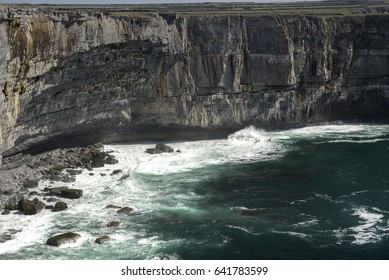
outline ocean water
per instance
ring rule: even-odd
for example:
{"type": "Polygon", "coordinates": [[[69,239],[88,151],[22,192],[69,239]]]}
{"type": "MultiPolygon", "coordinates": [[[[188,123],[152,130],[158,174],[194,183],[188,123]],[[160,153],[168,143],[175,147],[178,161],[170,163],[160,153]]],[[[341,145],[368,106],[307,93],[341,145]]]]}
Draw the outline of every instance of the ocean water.
{"type": "Polygon", "coordinates": [[[190,142],[167,143],[182,152],[151,155],[144,153],[152,144],[107,145],[106,150],[112,150],[120,163],[93,170],[93,176],[87,170],[78,176],[75,186],[84,190],[84,196],[77,200],[65,200],[70,207],[66,211],[53,213],[47,210],[33,216],[15,214],[0,216],[0,229],[2,234],[12,233],[13,239],[0,244],[0,259],[389,259],[389,125],[350,125],[336,124],[273,132],[267,132],[250,127],[230,135],[227,139],[190,142]],[[46,240],[51,236],[70,231],[79,233],[82,237],[77,243],[64,245],[58,248],[45,245],[46,240]],[[117,209],[106,209],[109,204],[132,207],[136,210],[128,216],[116,213],[117,209]],[[110,235],[111,241],[103,245],[97,245],[93,240],[104,235],[110,235]],[[105,225],[111,221],[120,221],[121,225],[116,228],[109,228],[105,225]],[[119,174],[111,174],[115,170],[121,170],[119,174]]]}

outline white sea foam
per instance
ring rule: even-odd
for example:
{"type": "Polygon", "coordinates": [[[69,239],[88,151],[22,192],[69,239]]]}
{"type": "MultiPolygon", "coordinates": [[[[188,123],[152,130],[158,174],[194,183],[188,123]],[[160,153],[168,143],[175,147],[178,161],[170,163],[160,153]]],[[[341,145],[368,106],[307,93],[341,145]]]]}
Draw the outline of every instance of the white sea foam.
{"type": "Polygon", "coordinates": [[[247,233],[251,235],[256,235],[258,236],[262,234],[260,233],[252,232],[252,231],[243,227],[231,225],[226,225],[226,227],[227,227],[239,230],[247,233]]]}
{"type": "Polygon", "coordinates": [[[339,229],[334,232],[340,241],[349,236],[353,238],[352,243],[360,245],[362,244],[375,243],[381,241],[384,236],[383,231],[383,221],[384,215],[375,210],[367,207],[354,207],[352,215],[359,217],[359,225],[345,229],[339,229]]]}

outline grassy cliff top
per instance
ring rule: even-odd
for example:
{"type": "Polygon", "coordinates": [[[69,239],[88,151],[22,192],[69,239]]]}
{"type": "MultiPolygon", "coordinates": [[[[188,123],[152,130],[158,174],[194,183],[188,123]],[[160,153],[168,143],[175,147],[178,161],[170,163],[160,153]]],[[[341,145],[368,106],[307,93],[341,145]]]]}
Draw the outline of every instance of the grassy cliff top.
{"type": "Polygon", "coordinates": [[[310,15],[333,16],[343,16],[373,14],[389,14],[389,0],[345,0],[341,1],[329,0],[331,1],[283,3],[246,3],[241,2],[229,3],[209,3],[193,4],[189,3],[181,4],[146,4],[112,5],[29,5],[25,4],[15,5],[4,5],[17,10],[33,10],[48,9],[57,12],[72,13],[76,12],[91,13],[102,12],[107,13],[113,16],[152,16],[157,14],[186,15],[271,15],[275,14],[286,15],[310,15]]]}

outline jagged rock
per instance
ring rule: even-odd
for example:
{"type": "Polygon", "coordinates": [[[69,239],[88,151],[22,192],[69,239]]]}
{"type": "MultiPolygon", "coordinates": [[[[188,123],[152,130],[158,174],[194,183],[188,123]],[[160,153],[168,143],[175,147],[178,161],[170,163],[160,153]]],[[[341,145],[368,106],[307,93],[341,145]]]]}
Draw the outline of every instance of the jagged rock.
{"type": "Polygon", "coordinates": [[[121,224],[120,223],[119,221],[112,221],[108,223],[107,226],[107,227],[111,228],[109,227],[117,227],[121,224]]]}
{"type": "Polygon", "coordinates": [[[45,208],[45,204],[42,202],[37,198],[36,198],[31,201],[25,197],[18,202],[18,210],[22,211],[26,215],[33,215],[38,213],[43,209],[45,208]]]}
{"type": "Polygon", "coordinates": [[[61,201],[59,201],[54,205],[53,212],[57,212],[66,210],[68,207],[66,203],[61,201]]]}
{"type": "Polygon", "coordinates": [[[34,188],[38,187],[38,180],[28,180],[24,182],[23,185],[24,188],[34,188]]]}
{"type": "Polygon", "coordinates": [[[52,237],[47,240],[46,244],[52,246],[58,246],[69,243],[75,243],[80,237],[81,239],[81,235],[71,232],[67,232],[69,233],[66,233],[58,235],[52,237]]]}
{"type": "Polygon", "coordinates": [[[72,189],[68,188],[70,189],[63,189],[60,194],[59,196],[64,198],[73,199],[77,199],[82,197],[83,195],[83,190],[77,189],[72,189]]]}
{"type": "Polygon", "coordinates": [[[110,241],[110,237],[108,236],[104,236],[97,238],[95,241],[95,243],[99,244],[103,244],[109,241],[110,241]]]}
{"type": "Polygon", "coordinates": [[[117,213],[122,214],[128,214],[134,211],[134,209],[130,207],[125,207],[121,208],[121,209],[117,211],[117,213]]]}

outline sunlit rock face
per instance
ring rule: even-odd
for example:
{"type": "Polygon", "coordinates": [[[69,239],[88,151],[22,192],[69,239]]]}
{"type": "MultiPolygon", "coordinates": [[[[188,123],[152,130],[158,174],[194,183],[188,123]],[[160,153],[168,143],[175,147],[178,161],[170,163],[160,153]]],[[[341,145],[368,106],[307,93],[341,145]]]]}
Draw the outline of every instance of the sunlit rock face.
{"type": "Polygon", "coordinates": [[[332,120],[389,120],[389,15],[337,16],[297,16],[265,15],[251,16],[204,15],[160,16],[156,14],[145,16],[114,16],[98,12],[85,13],[66,11],[60,12],[49,8],[22,10],[2,8],[0,15],[0,151],[5,156],[22,151],[32,152],[64,145],[76,145],[99,141],[104,142],[177,139],[196,139],[221,136],[250,124],[265,127],[285,127],[332,120]]]}

